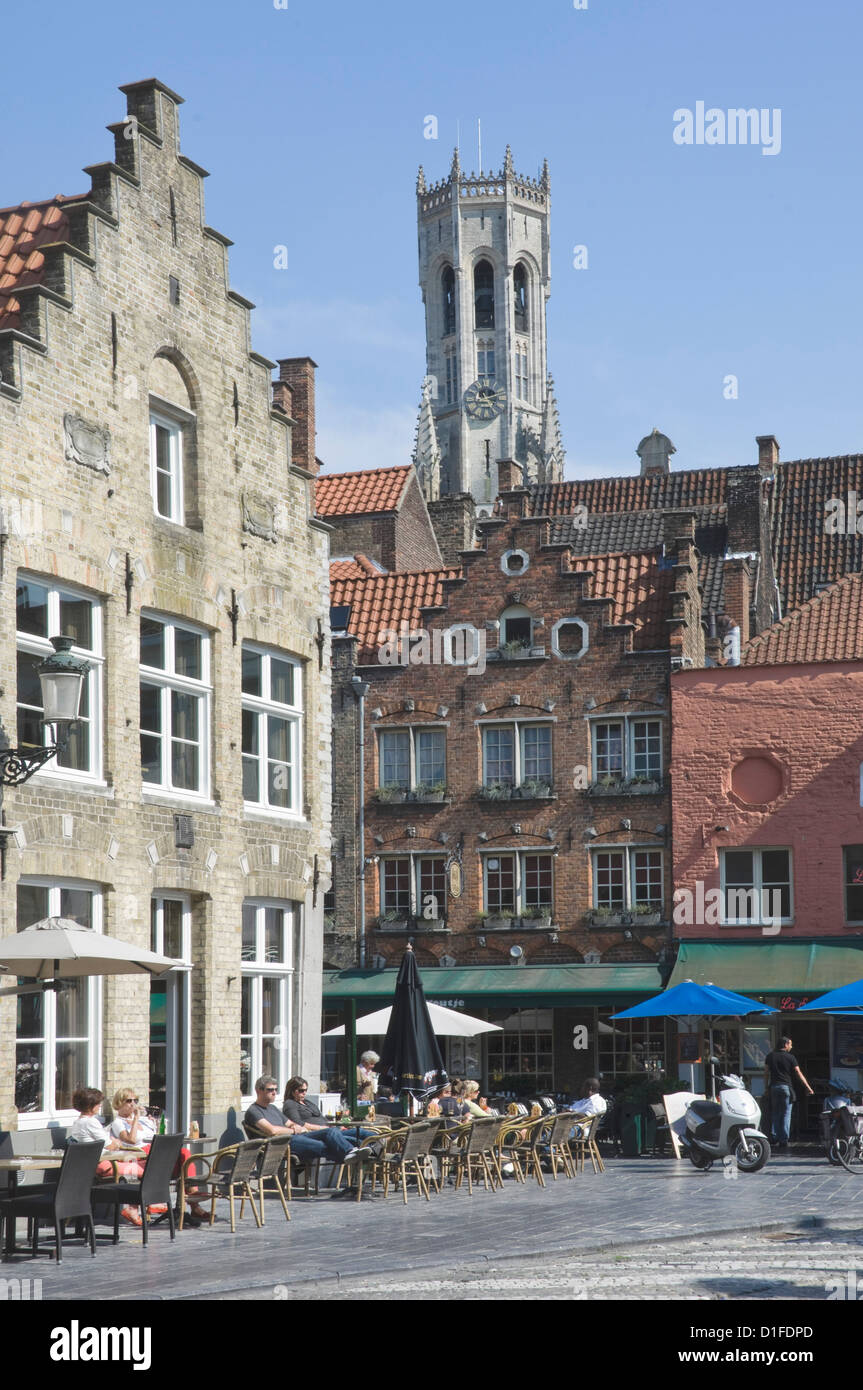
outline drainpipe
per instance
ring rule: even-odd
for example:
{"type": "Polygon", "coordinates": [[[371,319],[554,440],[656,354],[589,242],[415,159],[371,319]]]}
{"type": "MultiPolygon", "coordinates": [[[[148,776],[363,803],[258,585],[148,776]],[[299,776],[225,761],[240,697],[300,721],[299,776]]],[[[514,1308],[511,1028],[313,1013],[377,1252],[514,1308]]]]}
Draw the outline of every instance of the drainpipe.
{"type": "Polygon", "coordinates": [[[364,785],[365,737],[365,699],[369,691],[369,684],[355,675],[351,678],[351,686],[358,703],[360,732],[359,743],[359,799],[358,822],[359,856],[359,887],[360,901],[359,924],[359,967],[364,970],[366,963],[366,906],[365,885],[366,863],[365,846],[364,785]]]}

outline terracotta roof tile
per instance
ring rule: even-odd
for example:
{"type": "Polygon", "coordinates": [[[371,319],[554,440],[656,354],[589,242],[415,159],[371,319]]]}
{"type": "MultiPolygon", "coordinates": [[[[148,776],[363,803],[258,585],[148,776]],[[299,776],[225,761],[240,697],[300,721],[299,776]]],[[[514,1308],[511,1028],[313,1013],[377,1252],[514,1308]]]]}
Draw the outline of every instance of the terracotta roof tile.
{"type": "Polygon", "coordinates": [[[585,506],[590,513],[619,512],[647,509],[664,509],[717,504],[725,501],[726,469],[704,469],[674,472],[644,478],[639,475],[568,481],[534,486],[529,491],[528,512],[533,515],[560,516],[573,513],[577,506],[585,506]]]}
{"type": "Polygon", "coordinates": [[[610,624],[632,623],[634,627],[633,646],[635,650],[653,650],[668,649],[669,641],[666,620],[670,615],[670,594],[674,585],[674,576],[671,567],[665,567],[659,552],[572,557],[572,569],[581,572],[592,572],[593,578],[589,596],[595,598],[610,597],[613,602],[606,621],[610,624]]]}
{"type": "Polygon", "coordinates": [[[831,514],[826,507],[829,500],[837,499],[847,506],[849,494],[853,493],[852,508],[863,495],[863,454],[786,462],[779,465],[777,471],[777,496],[774,509],[772,542],[778,582],[785,610],[796,609],[813,597],[818,585],[835,583],[845,575],[863,569],[863,535],[856,532],[856,517],[846,519],[850,533],[829,534],[824,525],[831,514]]]}
{"type": "Polygon", "coordinates": [[[412,465],[392,467],[319,476],[315,483],[316,511],[319,516],[355,515],[372,514],[398,510],[412,470],[412,465]]]}
{"type": "Polygon", "coordinates": [[[750,641],[741,651],[741,664],[745,666],[854,661],[863,661],[863,574],[855,573],[849,575],[750,641]]]}
{"type": "Polygon", "coordinates": [[[18,327],[20,306],[14,295],[14,289],[40,282],[44,269],[44,256],[40,248],[46,245],[68,240],[69,222],[64,206],[79,201],[89,195],[60,196],[37,204],[24,203],[18,206],[0,210],[0,324],[3,328],[18,327]]]}
{"type": "Polygon", "coordinates": [[[384,640],[381,634],[387,630],[398,631],[403,620],[413,630],[423,627],[421,609],[440,606],[444,599],[443,580],[459,577],[461,572],[457,567],[433,570],[387,574],[374,577],[348,578],[331,576],[331,606],[349,605],[351,609],[347,630],[358,637],[357,660],[359,664],[376,664],[378,650],[384,640]]]}
{"type": "Polygon", "coordinates": [[[330,561],[330,580],[362,578],[371,576],[378,577],[388,572],[383,567],[363,554],[357,554],[352,557],[339,557],[330,561]]]}

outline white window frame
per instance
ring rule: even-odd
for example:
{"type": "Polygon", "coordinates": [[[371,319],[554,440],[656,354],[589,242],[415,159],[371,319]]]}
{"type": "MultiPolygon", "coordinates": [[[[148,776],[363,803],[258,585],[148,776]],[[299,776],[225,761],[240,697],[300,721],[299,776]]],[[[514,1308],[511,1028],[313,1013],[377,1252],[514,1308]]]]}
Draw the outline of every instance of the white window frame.
{"type": "Polygon", "coordinates": [[[513,731],[514,764],[513,781],[502,785],[510,785],[517,788],[522,786],[525,780],[544,780],[540,778],[534,779],[526,779],[524,772],[525,761],[524,744],[524,734],[527,729],[540,727],[549,731],[551,771],[548,780],[548,785],[554,788],[554,753],[553,720],[524,719],[503,721],[499,720],[484,722],[480,725],[482,750],[482,786],[486,787],[500,784],[488,780],[487,767],[488,762],[486,742],[488,733],[493,730],[508,729],[513,731]]]}
{"type": "Polygon", "coordinates": [[[590,727],[591,761],[592,780],[595,784],[604,776],[619,776],[621,781],[631,781],[636,777],[644,777],[648,780],[660,781],[665,777],[664,734],[663,716],[651,713],[649,714],[616,714],[592,716],[589,721],[590,727]],[[654,723],[659,726],[659,750],[660,766],[658,772],[650,775],[635,770],[634,725],[639,722],[654,723]],[[622,748],[623,760],[623,767],[619,775],[598,771],[597,729],[600,724],[618,724],[623,726],[622,748]]]}
{"type": "MultiPolygon", "coordinates": [[[[719,853],[721,905],[720,910],[720,924],[724,926],[743,927],[781,926],[791,924],[794,920],[794,865],[792,848],[786,845],[746,845],[732,846],[723,846],[719,853]],[[757,919],[741,920],[729,920],[726,910],[727,897],[726,856],[730,852],[752,853],[753,858],[753,888],[758,894],[759,915],[757,919]],[[763,886],[762,855],[766,852],[782,852],[788,855],[788,882],[789,914],[776,919],[764,915],[760,910],[765,904],[762,896],[763,886]]],[[[743,888],[736,891],[748,891],[743,888]]]]}
{"type": "Polygon", "coordinates": [[[139,726],[139,735],[159,737],[161,741],[161,780],[157,782],[142,778],[142,788],[145,793],[204,802],[210,801],[211,753],[211,717],[213,690],[211,679],[211,637],[207,629],[156,611],[142,610],[141,617],[161,624],[165,630],[165,668],[148,667],[139,662],[139,683],[158,687],[161,692],[160,700],[161,730],[158,734],[139,726]],[[199,784],[197,789],[174,787],[171,778],[171,748],[173,739],[170,695],[174,691],[195,696],[200,700],[200,718],[198,744],[199,758],[199,784]],[[175,634],[178,630],[192,633],[201,640],[201,679],[191,678],[175,674],[175,634]]]}
{"type": "MultiPolygon", "coordinates": [[[[263,980],[273,978],[278,981],[280,1023],[281,1033],[265,1035],[282,1039],[274,1044],[276,1063],[273,1073],[279,1084],[279,1092],[274,1102],[281,1108],[284,1087],[294,1070],[294,1036],[297,1014],[296,990],[298,949],[300,940],[300,907],[298,903],[286,900],[259,898],[244,899],[243,909],[250,908],[256,911],[256,955],[254,960],[242,960],[242,937],[241,942],[241,982],[251,981],[252,1024],[250,1055],[250,1083],[253,1089],[255,1080],[264,1072],[263,1055],[263,980]],[[267,909],[276,909],[284,912],[287,937],[286,960],[280,963],[265,960],[265,914],[267,909]]],[[[254,1090],[242,1097],[244,1106],[250,1105],[255,1098],[254,1090]]],[[[245,1035],[241,1033],[241,1049],[245,1035]]]]}
{"type": "Polygon", "coordinates": [[[181,525],[185,524],[184,495],[184,425],[180,420],[151,405],[149,417],[150,473],[151,496],[155,515],[163,519],[181,525]],[[158,502],[157,453],[157,428],[162,428],[169,432],[170,440],[170,512],[166,514],[160,511],[158,502]]]}
{"type": "Polygon", "coordinates": [[[424,905],[420,881],[422,860],[441,860],[443,864],[444,886],[443,900],[438,901],[437,921],[443,919],[447,916],[446,876],[446,854],[443,850],[438,853],[427,851],[388,855],[382,858],[380,863],[378,900],[381,918],[389,911],[399,912],[403,909],[385,907],[384,869],[387,864],[405,860],[409,861],[409,876],[410,906],[405,911],[405,916],[422,917],[424,905]]]}
{"type": "Polygon", "coordinates": [[[528,855],[551,859],[551,901],[547,906],[549,915],[554,918],[555,908],[555,856],[551,848],[546,849],[541,846],[526,848],[497,848],[480,851],[482,870],[483,908],[491,915],[520,917],[538,905],[525,903],[525,880],[526,874],[524,861],[528,855]],[[514,890],[514,906],[511,912],[500,908],[492,910],[489,906],[488,874],[490,860],[513,856],[515,861],[514,890]]]}
{"type": "Polygon", "coordinates": [[[180,1097],[180,1114],[175,1116],[168,1107],[168,1116],[175,1128],[188,1122],[191,1104],[190,1073],[191,1030],[191,929],[192,923],[191,900],[190,895],[167,890],[152,893],[151,902],[151,949],[160,955],[170,955],[165,946],[164,933],[164,905],[166,901],[179,902],[182,910],[180,963],[160,978],[169,982],[172,977],[183,976],[180,1000],[172,1000],[170,982],[168,988],[167,1004],[182,1010],[180,1025],[184,1044],[183,1054],[178,1058],[171,1058],[168,1052],[168,1040],[166,1036],[166,1089],[169,1096],[175,1088],[180,1097]]]}
{"type": "MultiPolygon", "coordinates": [[[[44,1028],[43,1040],[40,1045],[43,1049],[43,1088],[47,1107],[40,1111],[22,1111],[18,1113],[18,1131],[44,1128],[48,1123],[72,1124],[79,1114],[73,1109],[57,1110],[53,1104],[57,1041],[57,994],[50,989],[43,992],[44,1028]]],[[[91,894],[92,931],[102,934],[104,905],[102,886],[91,881],[24,874],[19,881],[20,886],[46,887],[49,891],[48,916],[60,916],[60,895],[62,888],[82,891],[91,894]]],[[[102,1030],[102,976],[91,976],[87,983],[87,998],[88,1042],[86,1077],[80,1079],[80,1084],[101,1088],[102,1030]]],[[[18,1033],[15,1029],[15,1046],[17,1055],[18,1033]]]]}
{"type": "Polygon", "coordinates": [[[665,892],[665,856],[662,850],[654,844],[609,844],[591,848],[591,905],[594,910],[606,909],[612,913],[632,913],[639,904],[645,901],[658,902],[657,911],[664,912],[665,892]],[[601,854],[615,854],[623,856],[624,877],[623,881],[624,901],[619,907],[600,902],[598,898],[599,887],[597,857],[601,854]],[[639,853],[646,853],[658,855],[661,879],[658,899],[643,900],[635,898],[635,873],[634,856],[639,853]]]}
{"type": "MultiPolygon", "coordinates": [[[[62,767],[56,757],[34,774],[35,780],[48,776],[69,782],[92,785],[104,785],[103,762],[103,690],[104,686],[103,625],[103,606],[101,600],[90,592],[72,584],[60,583],[34,573],[21,570],[15,580],[36,584],[47,591],[48,635],[61,635],[60,604],[61,596],[88,601],[91,608],[92,648],[71,647],[72,653],[90,662],[90,670],[84,678],[87,689],[89,711],[88,718],[90,740],[90,766],[88,770],[62,767]]],[[[28,633],[16,632],[16,651],[44,657],[55,653],[50,640],[28,633]]],[[[43,747],[54,740],[54,726],[42,726],[43,747]]],[[[20,703],[17,699],[17,675],[16,671],[16,717],[20,703]]]]}
{"type": "Polygon", "coordinates": [[[427,785],[419,780],[419,758],[417,744],[417,735],[424,733],[435,733],[443,735],[444,749],[444,773],[443,782],[446,787],[447,767],[447,750],[446,725],[436,724],[423,724],[421,725],[401,725],[377,730],[378,746],[378,789],[389,787],[399,790],[414,791],[421,785],[427,785]],[[386,783],[382,781],[384,761],[383,742],[387,737],[405,733],[409,735],[409,786],[403,787],[396,783],[386,783]]]}
{"type": "MultiPolygon", "coordinates": [[[[259,799],[255,801],[244,800],[244,808],[284,819],[303,819],[304,791],[303,762],[304,730],[303,715],[304,706],[303,663],[289,654],[277,649],[268,648],[252,643],[243,643],[242,650],[262,658],[262,687],[269,693],[265,696],[254,696],[241,691],[242,710],[255,713],[258,723],[258,785],[259,799]],[[268,754],[267,715],[284,720],[290,725],[292,788],[291,804],[285,807],[269,803],[269,779],[265,772],[271,761],[268,754]],[[273,658],[292,667],[294,704],[290,705],[272,700],[269,694],[271,690],[271,662],[273,658]]],[[[241,734],[241,758],[244,766],[250,755],[243,752],[241,734]]]]}

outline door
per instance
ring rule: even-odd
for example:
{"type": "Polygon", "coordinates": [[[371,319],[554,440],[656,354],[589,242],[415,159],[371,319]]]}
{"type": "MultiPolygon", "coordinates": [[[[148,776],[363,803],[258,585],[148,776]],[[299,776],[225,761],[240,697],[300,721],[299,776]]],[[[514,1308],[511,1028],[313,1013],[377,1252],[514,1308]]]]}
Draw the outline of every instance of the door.
{"type": "Polygon", "coordinates": [[[189,968],[187,964],[190,946],[190,906],[187,898],[156,895],[151,902],[151,944],[154,951],[183,961],[166,975],[151,980],[150,997],[149,1082],[149,1104],[160,1108],[166,1116],[168,1132],[187,1132],[189,1117],[189,1069],[188,1065],[189,1009],[189,968]]]}

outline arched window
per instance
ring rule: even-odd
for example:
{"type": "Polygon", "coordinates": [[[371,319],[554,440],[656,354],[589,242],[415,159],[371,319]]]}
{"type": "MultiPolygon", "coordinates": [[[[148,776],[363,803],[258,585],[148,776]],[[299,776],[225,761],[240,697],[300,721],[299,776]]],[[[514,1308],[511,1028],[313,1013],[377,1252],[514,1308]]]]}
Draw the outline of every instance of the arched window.
{"type": "Polygon", "coordinates": [[[454,270],[450,265],[443,270],[442,281],[443,333],[446,336],[455,332],[455,279],[454,270]]]}
{"type": "Polygon", "coordinates": [[[505,610],[500,616],[499,647],[530,649],[532,645],[532,622],[530,611],[522,605],[513,605],[505,610]]]}
{"type": "Polygon", "coordinates": [[[528,326],[528,278],[527,271],[523,263],[517,263],[514,272],[514,293],[515,325],[516,331],[526,331],[528,326]]]}
{"type": "Polygon", "coordinates": [[[491,265],[486,259],[477,263],[474,274],[475,310],[475,328],[491,328],[495,327],[494,304],[494,273],[491,265]]]}

